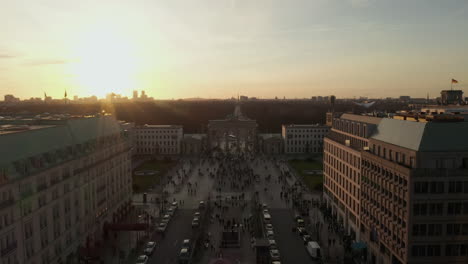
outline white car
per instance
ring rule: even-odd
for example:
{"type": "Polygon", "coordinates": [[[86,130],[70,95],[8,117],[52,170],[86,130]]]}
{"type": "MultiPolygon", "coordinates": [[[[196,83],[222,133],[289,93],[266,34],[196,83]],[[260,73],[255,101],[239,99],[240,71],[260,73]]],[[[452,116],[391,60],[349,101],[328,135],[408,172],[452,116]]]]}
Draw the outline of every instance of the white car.
{"type": "Polygon", "coordinates": [[[157,232],[164,233],[167,227],[167,224],[163,222],[162,222],[158,225],[157,230],[157,232]]]}
{"type": "Polygon", "coordinates": [[[171,204],[171,208],[172,207],[175,209],[179,208],[178,207],[178,202],[172,202],[171,204]]]}
{"type": "Polygon", "coordinates": [[[200,218],[196,217],[192,220],[192,228],[195,228],[199,226],[199,219],[200,218]]]}
{"type": "Polygon", "coordinates": [[[272,224],[266,224],[265,229],[268,231],[273,231],[273,227],[272,224]]]}
{"type": "Polygon", "coordinates": [[[161,221],[162,222],[167,224],[170,220],[171,216],[169,214],[165,214],[167,215],[164,215],[161,221]]]}
{"type": "Polygon", "coordinates": [[[276,242],[274,239],[270,239],[269,241],[268,239],[270,249],[272,250],[274,249],[278,249],[276,242]]]}
{"type": "Polygon", "coordinates": [[[156,243],[152,241],[151,241],[147,243],[145,248],[144,251],[145,255],[149,256],[152,255],[156,246],[156,243]]]}
{"type": "Polygon", "coordinates": [[[199,218],[200,216],[200,212],[196,211],[198,212],[195,212],[194,217],[199,218]]]}
{"type": "Polygon", "coordinates": [[[136,264],[147,264],[148,262],[148,258],[149,260],[148,256],[144,255],[140,255],[137,259],[136,264]]]}
{"type": "Polygon", "coordinates": [[[185,248],[190,249],[190,240],[188,239],[184,239],[182,243],[182,248],[185,248]]]}
{"type": "Polygon", "coordinates": [[[274,239],[274,232],[272,231],[267,231],[266,236],[268,239],[274,239]]]}
{"type": "Polygon", "coordinates": [[[174,215],[175,211],[173,207],[169,207],[167,210],[167,214],[171,215],[172,217],[174,215]]]}
{"type": "Polygon", "coordinates": [[[182,260],[188,259],[190,255],[189,252],[190,251],[186,248],[182,248],[180,251],[179,258],[182,260]]]}
{"type": "Polygon", "coordinates": [[[280,259],[280,255],[279,250],[275,249],[271,249],[273,250],[270,250],[270,254],[271,260],[275,261],[279,261],[280,259]]]}

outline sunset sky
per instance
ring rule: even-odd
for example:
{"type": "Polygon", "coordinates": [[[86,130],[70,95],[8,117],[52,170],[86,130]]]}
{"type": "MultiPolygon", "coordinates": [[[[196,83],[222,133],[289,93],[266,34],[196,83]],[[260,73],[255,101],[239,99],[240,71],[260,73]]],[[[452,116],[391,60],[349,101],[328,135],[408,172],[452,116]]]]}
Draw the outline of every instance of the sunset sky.
{"type": "Polygon", "coordinates": [[[459,81],[458,87],[468,93],[468,1],[464,0],[241,0],[82,0],[78,1],[56,0],[1,0],[0,5],[0,95],[13,94],[21,98],[42,97],[45,93],[54,97],[62,97],[66,89],[69,95],[104,97],[106,93],[114,92],[129,96],[134,89],[141,90],[158,99],[199,97],[212,98],[225,98],[242,94],[264,98],[280,97],[295,98],[334,94],[340,97],[366,96],[377,97],[408,95],[415,97],[437,96],[440,90],[450,88],[451,77],[459,81]]]}

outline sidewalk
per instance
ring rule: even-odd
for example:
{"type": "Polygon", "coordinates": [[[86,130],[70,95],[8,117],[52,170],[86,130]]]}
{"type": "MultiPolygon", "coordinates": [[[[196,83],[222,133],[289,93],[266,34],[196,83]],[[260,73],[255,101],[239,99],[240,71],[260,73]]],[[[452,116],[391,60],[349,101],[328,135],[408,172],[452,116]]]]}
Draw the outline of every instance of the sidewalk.
{"type": "Polygon", "coordinates": [[[332,230],[328,230],[328,224],[325,220],[321,211],[316,207],[311,207],[309,211],[309,219],[314,225],[317,221],[321,223],[320,227],[318,228],[319,234],[319,242],[320,246],[323,250],[323,259],[324,263],[343,263],[345,252],[343,244],[339,235],[332,230]]]}

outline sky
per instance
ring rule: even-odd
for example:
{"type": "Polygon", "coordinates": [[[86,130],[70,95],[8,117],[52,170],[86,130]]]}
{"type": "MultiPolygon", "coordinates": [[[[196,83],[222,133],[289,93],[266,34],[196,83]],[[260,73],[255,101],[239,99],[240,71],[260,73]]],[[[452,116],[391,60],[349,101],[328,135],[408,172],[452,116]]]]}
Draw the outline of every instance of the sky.
{"type": "Polygon", "coordinates": [[[50,96],[62,98],[66,90],[69,97],[76,95],[80,97],[95,95],[102,97],[111,92],[131,96],[133,90],[145,90],[148,95],[158,99],[203,97],[208,98],[229,98],[238,94],[263,98],[307,98],[317,95],[333,95],[349,98],[363,96],[379,98],[407,95],[414,97],[437,97],[442,89],[449,89],[452,77],[460,82],[454,88],[468,91],[468,1],[463,0],[247,0],[82,0],[0,0],[0,95],[11,94],[23,98],[50,96]]]}

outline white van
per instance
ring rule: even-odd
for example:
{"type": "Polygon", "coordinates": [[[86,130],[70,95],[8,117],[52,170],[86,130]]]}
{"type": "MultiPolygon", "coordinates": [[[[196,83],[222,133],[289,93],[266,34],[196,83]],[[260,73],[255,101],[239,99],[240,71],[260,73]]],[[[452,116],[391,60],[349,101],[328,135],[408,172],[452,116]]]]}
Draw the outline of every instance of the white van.
{"type": "Polygon", "coordinates": [[[321,250],[319,244],[315,241],[310,241],[309,243],[308,241],[306,248],[310,256],[315,259],[321,259],[321,250]]]}

